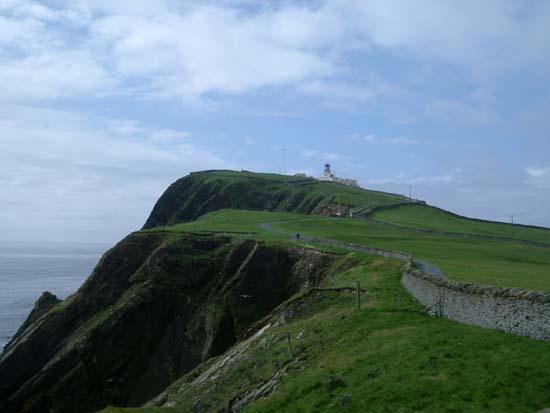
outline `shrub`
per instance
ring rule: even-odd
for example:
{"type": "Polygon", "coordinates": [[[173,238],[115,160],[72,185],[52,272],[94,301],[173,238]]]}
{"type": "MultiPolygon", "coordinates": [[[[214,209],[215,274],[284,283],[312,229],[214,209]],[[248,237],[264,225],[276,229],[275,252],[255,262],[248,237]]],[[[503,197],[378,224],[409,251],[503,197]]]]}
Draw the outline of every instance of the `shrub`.
{"type": "Polygon", "coordinates": [[[343,387],[347,387],[341,376],[334,373],[330,375],[326,384],[327,391],[331,391],[337,388],[343,387]]]}

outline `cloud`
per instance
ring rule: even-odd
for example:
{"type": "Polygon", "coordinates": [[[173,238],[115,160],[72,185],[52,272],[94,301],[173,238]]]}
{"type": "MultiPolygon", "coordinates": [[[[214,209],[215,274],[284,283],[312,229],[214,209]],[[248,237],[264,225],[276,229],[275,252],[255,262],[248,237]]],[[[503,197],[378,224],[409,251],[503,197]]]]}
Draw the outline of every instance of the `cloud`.
{"type": "Polygon", "coordinates": [[[497,75],[539,64],[547,66],[550,62],[550,47],[545,39],[548,34],[547,22],[550,17],[550,6],[547,2],[519,3],[512,0],[489,0],[481,2],[470,0],[460,2],[423,0],[417,3],[377,0],[366,2],[356,1],[346,6],[354,10],[355,21],[361,21],[360,25],[365,31],[370,41],[378,47],[420,58],[434,59],[455,65],[475,76],[497,75]]]}
{"type": "Polygon", "coordinates": [[[452,125],[473,127],[486,126],[494,124],[498,121],[498,116],[495,110],[491,109],[487,105],[472,104],[468,102],[463,102],[458,100],[446,99],[433,99],[428,102],[424,116],[430,118],[441,121],[452,125]]]}
{"type": "Polygon", "coordinates": [[[329,161],[342,159],[345,157],[340,154],[332,152],[323,152],[313,149],[305,148],[307,149],[302,150],[301,155],[305,158],[316,158],[320,159],[324,161],[329,161]]]}
{"type": "Polygon", "coordinates": [[[93,94],[110,93],[108,88],[115,86],[105,70],[88,51],[48,51],[24,58],[0,63],[0,77],[3,81],[3,87],[0,93],[0,101],[13,102],[24,102],[75,97],[85,94],[93,94]]]}
{"type": "Polygon", "coordinates": [[[0,212],[0,227],[4,236],[27,237],[31,234],[41,239],[78,239],[82,241],[115,240],[142,225],[157,198],[171,182],[191,171],[218,168],[235,169],[233,165],[214,153],[191,140],[185,131],[154,129],[138,121],[122,120],[117,124],[130,126],[113,130],[114,121],[77,112],[19,107],[1,107],[0,126],[3,136],[0,140],[0,191],[3,195],[3,207],[0,212]]]}
{"type": "Polygon", "coordinates": [[[391,88],[388,86],[379,86],[370,88],[364,87],[360,87],[356,85],[325,81],[315,81],[302,84],[299,88],[300,91],[308,95],[334,100],[352,101],[358,103],[368,103],[385,94],[390,92],[391,88]]]}
{"type": "Polygon", "coordinates": [[[520,3],[509,0],[467,1],[461,2],[424,0],[417,4],[378,0],[365,1],[263,4],[245,7],[235,2],[211,2],[199,3],[170,1],[121,3],[102,1],[80,0],[69,3],[46,3],[4,0],[0,5],[0,73],[6,87],[0,95],[3,100],[56,99],[88,94],[122,93],[147,98],[181,98],[189,104],[206,104],[218,94],[244,94],[267,88],[290,87],[301,93],[337,100],[348,100],[361,104],[377,99],[394,89],[383,67],[378,67],[378,55],[412,61],[445,62],[477,78],[500,75],[535,67],[543,73],[550,63],[547,22],[550,17],[549,2],[520,3]],[[363,58],[369,72],[376,73],[374,82],[367,82],[351,69],[358,56],[363,58]]]}
{"type": "Polygon", "coordinates": [[[526,184],[535,189],[539,191],[548,192],[548,189],[550,189],[550,167],[529,166],[524,170],[527,175],[526,184]]]}
{"type": "Polygon", "coordinates": [[[168,129],[159,129],[161,130],[156,130],[151,133],[150,136],[151,141],[162,144],[170,143],[171,144],[175,142],[181,141],[191,136],[190,133],[183,131],[168,129]]]}
{"type": "Polygon", "coordinates": [[[403,137],[383,138],[378,138],[375,134],[371,133],[363,135],[364,134],[355,133],[350,135],[349,134],[349,139],[353,141],[359,142],[363,142],[374,145],[408,145],[417,144],[418,142],[414,140],[407,138],[403,137]]]}
{"type": "Polygon", "coordinates": [[[462,168],[458,168],[443,174],[424,176],[409,176],[402,174],[392,177],[378,178],[374,178],[367,180],[368,184],[376,185],[399,184],[397,185],[405,184],[409,185],[414,184],[447,184],[456,181],[458,175],[462,172],[462,168]]]}
{"type": "Polygon", "coordinates": [[[550,167],[538,167],[528,166],[525,171],[531,177],[538,178],[543,177],[550,176],[550,167]]]}

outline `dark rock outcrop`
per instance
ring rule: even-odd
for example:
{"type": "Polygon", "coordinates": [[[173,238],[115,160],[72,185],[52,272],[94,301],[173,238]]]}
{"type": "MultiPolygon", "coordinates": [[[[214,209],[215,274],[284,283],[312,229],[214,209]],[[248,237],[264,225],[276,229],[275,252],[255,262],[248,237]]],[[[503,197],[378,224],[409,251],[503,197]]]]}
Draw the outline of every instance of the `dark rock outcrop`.
{"type": "Polygon", "coordinates": [[[305,285],[317,285],[334,258],[330,255],[303,249],[269,245],[224,237],[206,237],[156,232],[138,232],[129,236],[104,255],[90,277],[74,295],[52,306],[54,299],[47,295],[42,298],[22,329],[0,357],[0,411],[5,413],[56,412],[88,412],[98,410],[110,404],[122,406],[138,406],[163,391],[170,383],[208,358],[221,354],[236,342],[247,328],[305,285]]]}
{"type": "Polygon", "coordinates": [[[35,303],[33,308],[31,312],[25,321],[20,327],[14,336],[6,346],[5,345],[4,351],[9,351],[13,343],[34,323],[42,316],[48,312],[52,308],[57,304],[61,302],[55,295],[48,291],[44,291],[39,298],[35,303]]]}

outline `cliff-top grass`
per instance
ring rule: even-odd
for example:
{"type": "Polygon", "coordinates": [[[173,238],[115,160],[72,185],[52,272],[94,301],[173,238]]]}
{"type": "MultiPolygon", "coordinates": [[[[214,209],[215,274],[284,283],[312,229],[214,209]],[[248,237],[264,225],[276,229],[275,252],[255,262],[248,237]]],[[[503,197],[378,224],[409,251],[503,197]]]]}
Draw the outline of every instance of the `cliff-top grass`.
{"type": "Polygon", "coordinates": [[[550,229],[534,227],[505,223],[481,221],[458,216],[439,209],[421,205],[405,205],[389,209],[377,211],[371,215],[373,219],[397,225],[428,230],[461,233],[477,235],[513,238],[545,243],[550,243],[550,229]]]}
{"type": "Polygon", "coordinates": [[[430,234],[422,234],[409,231],[393,229],[381,225],[350,218],[333,218],[317,216],[251,211],[225,210],[209,214],[196,221],[177,225],[170,227],[157,228],[150,231],[193,232],[241,232],[240,236],[270,240],[281,240],[288,239],[287,235],[275,233],[261,228],[262,223],[271,222],[278,223],[272,227],[290,233],[330,239],[411,253],[417,259],[424,260],[439,267],[449,279],[497,286],[518,288],[545,292],[550,290],[550,248],[533,246],[507,241],[476,239],[430,234]]]}
{"type": "Polygon", "coordinates": [[[229,184],[244,183],[257,186],[263,192],[274,194],[280,191],[287,191],[291,193],[299,192],[307,194],[306,199],[315,198],[321,199],[323,204],[334,203],[351,206],[358,210],[366,209],[378,206],[407,202],[407,198],[402,195],[370,190],[328,182],[324,182],[308,177],[300,177],[277,174],[230,171],[222,170],[213,170],[194,173],[189,176],[206,183],[221,182],[229,184]]]}

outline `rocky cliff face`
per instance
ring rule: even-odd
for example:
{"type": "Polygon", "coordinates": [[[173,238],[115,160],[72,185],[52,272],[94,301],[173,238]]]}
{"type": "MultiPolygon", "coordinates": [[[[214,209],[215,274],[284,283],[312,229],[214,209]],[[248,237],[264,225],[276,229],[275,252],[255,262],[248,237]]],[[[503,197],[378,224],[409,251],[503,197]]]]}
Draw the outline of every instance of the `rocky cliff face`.
{"type": "Polygon", "coordinates": [[[55,295],[48,291],[44,291],[39,298],[35,303],[33,308],[31,312],[25,321],[20,327],[14,336],[6,346],[6,348],[11,348],[14,342],[17,341],[20,336],[41,317],[45,314],[56,305],[61,302],[55,295]]]}
{"type": "Polygon", "coordinates": [[[105,254],[89,278],[73,296],[60,303],[48,296],[38,302],[33,314],[5,349],[0,359],[0,411],[7,413],[51,412],[87,412],[101,409],[107,405],[137,406],[157,395],[177,378],[208,358],[222,353],[235,343],[244,330],[306,284],[316,285],[324,275],[334,258],[329,255],[298,248],[289,248],[221,237],[205,237],[156,232],[139,232],[129,236],[105,254]]]}
{"type": "Polygon", "coordinates": [[[158,200],[143,228],[150,228],[170,225],[193,220],[207,213],[222,209],[260,210],[302,213],[306,214],[315,213],[323,215],[329,215],[335,210],[349,211],[350,206],[333,203],[331,195],[312,191],[311,185],[316,183],[310,179],[303,182],[294,182],[286,186],[278,182],[272,182],[266,179],[252,178],[234,181],[210,176],[207,172],[192,174],[178,180],[171,185],[158,200]]]}

